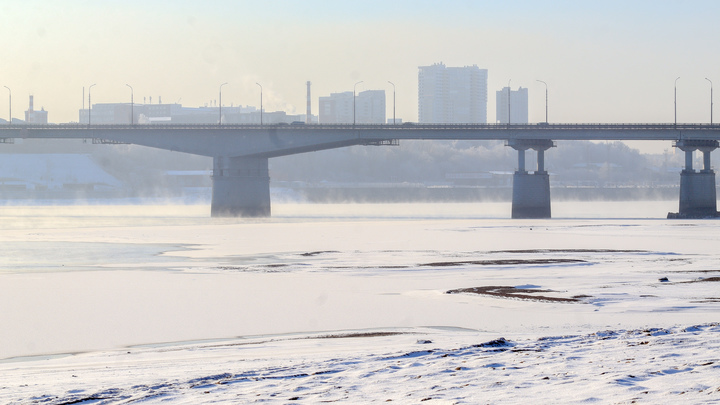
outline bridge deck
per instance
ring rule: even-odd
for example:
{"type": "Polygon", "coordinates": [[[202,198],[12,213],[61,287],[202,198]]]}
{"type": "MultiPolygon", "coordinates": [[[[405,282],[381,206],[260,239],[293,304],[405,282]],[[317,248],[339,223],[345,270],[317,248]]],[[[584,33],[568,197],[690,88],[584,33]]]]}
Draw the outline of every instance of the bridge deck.
{"type": "Polygon", "coordinates": [[[309,135],[315,133],[334,134],[370,139],[460,139],[475,140],[542,139],[565,140],[676,140],[685,138],[692,139],[720,140],[720,124],[684,123],[680,124],[656,123],[633,124],[621,123],[516,124],[426,124],[407,123],[403,124],[281,124],[261,125],[245,124],[241,125],[181,124],[119,125],[89,125],[71,124],[27,125],[0,125],[0,138],[92,138],[133,133],[150,135],[169,132],[190,134],[242,134],[246,135],[259,134],[296,134],[309,135]]]}

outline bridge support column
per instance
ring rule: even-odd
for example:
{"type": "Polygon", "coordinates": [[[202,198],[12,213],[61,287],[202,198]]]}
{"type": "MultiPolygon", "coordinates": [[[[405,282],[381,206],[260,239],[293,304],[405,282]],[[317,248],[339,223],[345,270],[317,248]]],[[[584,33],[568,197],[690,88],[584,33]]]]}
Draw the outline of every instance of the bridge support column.
{"type": "Polygon", "coordinates": [[[268,167],[268,158],[254,158],[224,157],[214,157],[211,217],[267,217],[271,215],[271,209],[269,185],[270,181],[268,167]]]}
{"type": "Polygon", "coordinates": [[[511,140],[506,144],[518,151],[518,168],[513,177],[512,218],[551,218],[551,206],[549,176],[544,166],[544,151],[554,146],[552,140],[511,140]],[[525,170],[525,153],[527,149],[537,150],[537,169],[534,173],[530,173],[525,170]]]}
{"type": "Polygon", "coordinates": [[[718,141],[710,140],[682,140],[676,142],[674,146],[686,153],[685,167],[681,173],[680,185],[679,208],[679,213],[669,213],[667,218],[703,218],[720,216],[717,210],[717,201],[715,181],[715,174],[711,167],[710,153],[718,147],[718,141]],[[694,170],[692,165],[693,153],[696,149],[703,152],[703,169],[698,172],[694,170]]]}

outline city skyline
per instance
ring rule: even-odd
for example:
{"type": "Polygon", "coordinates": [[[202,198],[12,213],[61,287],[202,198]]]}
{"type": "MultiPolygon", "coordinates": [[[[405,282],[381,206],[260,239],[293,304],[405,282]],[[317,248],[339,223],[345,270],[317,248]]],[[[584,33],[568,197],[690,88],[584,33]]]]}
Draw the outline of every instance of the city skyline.
{"type": "MultiPolygon", "coordinates": [[[[306,81],[313,81],[313,95],[352,91],[354,82],[363,81],[356,91],[375,89],[393,90],[388,80],[397,86],[397,118],[417,122],[418,67],[441,62],[448,66],[476,65],[488,71],[488,90],[495,91],[511,84],[529,88],[529,122],[544,121],[545,104],[543,80],[549,85],[549,122],[672,122],[674,117],[674,82],[677,77],[677,122],[710,122],[710,84],[705,78],[720,83],[720,56],[712,51],[720,30],[713,24],[720,5],[711,1],[684,2],[675,1],[537,2],[435,1],[360,2],[286,1],[277,6],[240,1],[218,1],[210,5],[191,2],[88,1],[72,0],[60,3],[38,0],[29,2],[9,1],[0,6],[0,31],[9,41],[5,50],[11,57],[0,60],[0,84],[11,88],[17,118],[30,93],[36,96],[36,105],[50,112],[51,122],[74,122],[92,84],[92,101],[98,103],[129,102],[133,85],[135,100],[151,97],[198,107],[218,99],[218,87],[224,82],[223,104],[259,105],[260,91],[256,83],[263,85],[264,109],[300,113],[305,111],[306,81]]],[[[8,93],[0,88],[0,118],[8,114],[8,93]]],[[[495,117],[495,104],[489,102],[487,114],[495,117]]],[[[312,111],[318,113],[318,97],[312,98],[312,111]]]]}

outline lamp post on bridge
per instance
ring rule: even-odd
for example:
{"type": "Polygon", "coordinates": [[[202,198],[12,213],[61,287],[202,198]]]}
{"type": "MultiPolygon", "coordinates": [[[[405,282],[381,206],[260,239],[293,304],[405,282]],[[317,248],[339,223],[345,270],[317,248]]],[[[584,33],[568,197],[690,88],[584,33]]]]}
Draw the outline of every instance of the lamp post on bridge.
{"type": "Polygon", "coordinates": [[[9,87],[7,86],[2,86],[9,90],[9,117],[8,124],[11,125],[12,125],[12,102],[11,91],[9,87]]]}
{"type": "Polygon", "coordinates": [[[222,84],[221,84],[219,88],[219,125],[222,125],[222,88],[223,86],[229,84],[226,82],[222,84]]]}
{"type": "Polygon", "coordinates": [[[674,125],[677,126],[677,80],[681,77],[677,77],[675,80],[674,93],[674,114],[675,118],[674,121],[674,125]]]}
{"type": "Polygon", "coordinates": [[[393,86],[393,124],[396,124],[396,117],[395,113],[396,109],[395,110],[396,104],[396,90],[395,85],[393,82],[389,81],[387,82],[393,86]]]}
{"type": "Polygon", "coordinates": [[[256,83],[260,88],[260,124],[262,127],[263,123],[263,90],[262,85],[256,82],[256,83]]]}
{"type": "Polygon", "coordinates": [[[131,92],[131,117],[130,115],[131,121],[131,125],[134,125],[134,92],[132,86],[131,86],[128,84],[125,85],[130,88],[131,92]]]}
{"type": "Polygon", "coordinates": [[[92,109],[91,100],[91,88],[97,84],[92,84],[88,89],[88,126],[92,125],[91,124],[91,113],[92,109]]]}
{"type": "Polygon", "coordinates": [[[542,83],[545,85],[545,107],[546,117],[545,121],[546,125],[549,121],[548,120],[548,88],[547,83],[541,80],[535,80],[542,83]]]}
{"type": "Polygon", "coordinates": [[[712,126],[713,122],[713,91],[712,82],[710,79],[706,78],[704,79],[710,82],[710,123],[712,126]]]}
{"type": "Polygon", "coordinates": [[[355,83],[353,90],[353,125],[357,124],[356,123],[356,86],[361,83],[363,83],[363,81],[358,81],[360,82],[355,83]]]}

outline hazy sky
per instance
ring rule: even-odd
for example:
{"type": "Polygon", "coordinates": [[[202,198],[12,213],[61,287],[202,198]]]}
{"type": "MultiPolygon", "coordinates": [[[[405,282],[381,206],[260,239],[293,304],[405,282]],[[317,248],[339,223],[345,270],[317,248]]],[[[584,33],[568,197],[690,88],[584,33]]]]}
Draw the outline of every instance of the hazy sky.
{"type": "MultiPolygon", "coordinates": [[[[392,80],[397,86],[397,116],[407,121],[417,121],[417,67],[443,61],[448,66],[476,65],[489,70],[488,119],[495,122],[495,92],[508,84],[530,88],[530,121],[544,121],[544,87],[536,78],[549,83],[549,121],[554,122],[673,122],[673,83],[678,76],[678,122],[708,122],[710,117],[710,79],[720,88],[720,1],[462,1],[458,0],[258,1],[65,0],[61,1],[4,0],[0,6],[0,37],[4,39],[0,61],[0,83],[13,89],[13,116],[20,118],[32,93],[37,107],[44,106],[52,122],[77,121],[84,88],[94,83],[92,102],[128,102],[131,94],[125,83],[134,87],[136,103],[145,97],[197,107],[218,98],[218,86],[223,82],[223,104],[259,105],[259,82],[263,85],[265,110],[305,111],[305,81],[313,81],[313,112],[317,114],[317,98],[332,92],[351,91],[355,82],[362,80],[357,90],[386,89],[389,117],[392,113],[392,80]]],[[[7,91],[0,86],[0,117],[7,117],[7,91]]]]}

